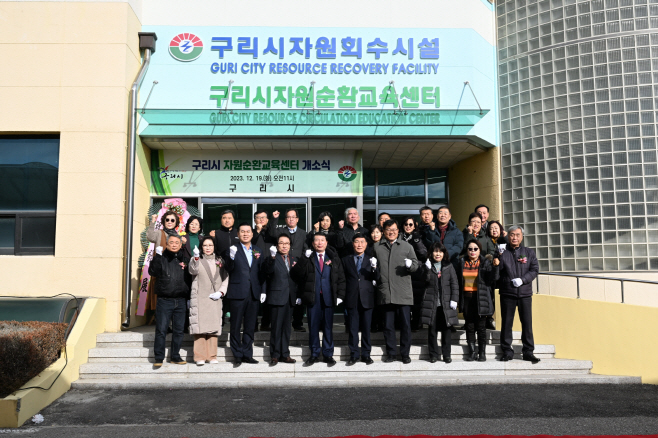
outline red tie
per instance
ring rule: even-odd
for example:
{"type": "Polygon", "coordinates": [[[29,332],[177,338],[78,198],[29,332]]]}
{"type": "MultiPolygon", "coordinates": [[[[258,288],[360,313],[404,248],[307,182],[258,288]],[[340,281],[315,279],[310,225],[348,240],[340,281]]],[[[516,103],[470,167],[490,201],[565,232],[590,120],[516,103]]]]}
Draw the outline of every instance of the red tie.
{"type": "Polygon", "coordinates": [[[323,259],[323,255],[321,254],[319,254],[320,268],[321,273],[323,272],[323,268],[324,264],[323,259]]]}

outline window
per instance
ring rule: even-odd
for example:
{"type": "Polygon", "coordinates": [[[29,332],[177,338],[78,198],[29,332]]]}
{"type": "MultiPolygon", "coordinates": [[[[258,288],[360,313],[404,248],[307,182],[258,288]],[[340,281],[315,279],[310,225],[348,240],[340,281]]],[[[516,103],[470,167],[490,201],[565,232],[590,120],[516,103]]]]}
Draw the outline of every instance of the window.
{"type": "Polygon", "coordinates": [[[0,136],[0,169],[4,178],[4,186],[0,192],[0,254],[9,255],[54,255],[59,156],[59,136],[0,136]]]}

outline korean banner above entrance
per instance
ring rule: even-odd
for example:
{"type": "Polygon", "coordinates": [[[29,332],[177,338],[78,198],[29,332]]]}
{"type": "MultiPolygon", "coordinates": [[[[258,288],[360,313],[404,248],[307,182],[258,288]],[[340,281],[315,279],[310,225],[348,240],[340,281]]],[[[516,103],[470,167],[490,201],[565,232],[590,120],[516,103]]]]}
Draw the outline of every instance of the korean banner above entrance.
{"type": "Polygon", "coordinates": [[[269,194],[307,195],[328,194],[362,196],[363,182],[361,151],[301,151],[297,152],[277,151],[259,151],[249,154],[207,150],[153,150],[151,157],[151,195],[214,195],[218,193],[255,196],[265,196],[269,194]]]}
{"type": "MultiPolygon", "coordinates": [[[[449,135],[450,131],[434,128],[443,125],[435,115],[445,111],[453,111],[458,119],[460,111],[478,112],[474,125],[468,126],[467,134],[478,136],[491,144],[497,144],[495,48],[473,29],[345,28],[327,28],[175,26],[145,26],[143,30],[156,32],[159,41],[166,41],[169,50],[159,50],[153,55],[144,85],[152,87],[147,101],[142,100],[146,112],[156,110],[202,110],[259,112],[266,115],[276,111],[304,110],[312,112],[314,121],[331,120],[331,113],[386,111],[401,119],[413,113],[414,119],[425,120],[423,129],[413,130],[412,135],[449,135]],[[432,115],[421,115],[426,111],[432,115]]],[[[149,131],[150,120],[147,116],[141,134],[146,136],[173,135],[194,135],[194,130],[170,130],[154,127],[149,131]]],[[[215,130],[211,135],[230,135],[243,132],[238,126],[229,131],[215,130]]],[[[369,127],[379,123],[379,119],[370,121],[364,119],[363,130],[370,135],[369,127]]],[[[212,124],[235,125],[235,120],[218,118],[212,124]]],[[[417,124],[407,118],[397,125],[417,124]]],[[[198,135],[207,135],[206,129],[200,126],[198,135]]],[[[173,121],[169,125],[190,125],[173,121]]],[[[454,135],[464,135],[464,129],[454,135]]]]}

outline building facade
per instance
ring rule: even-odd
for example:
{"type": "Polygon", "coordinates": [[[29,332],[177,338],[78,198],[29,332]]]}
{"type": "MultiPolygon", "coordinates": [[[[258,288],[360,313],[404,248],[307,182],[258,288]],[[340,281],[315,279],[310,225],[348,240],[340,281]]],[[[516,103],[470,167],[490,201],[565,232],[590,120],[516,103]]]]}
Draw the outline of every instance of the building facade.
{"type": "Polygon", "coordinates": [[[536,247],[542,271],[649,271],[658,268],[658,173],[656,151],[656,113],[658,82],[658,3],[645,0],[519,0],[499,2],[496,7],[500,98],[504,223],[523,223],[527,229],[529,245],[536,247]]]}

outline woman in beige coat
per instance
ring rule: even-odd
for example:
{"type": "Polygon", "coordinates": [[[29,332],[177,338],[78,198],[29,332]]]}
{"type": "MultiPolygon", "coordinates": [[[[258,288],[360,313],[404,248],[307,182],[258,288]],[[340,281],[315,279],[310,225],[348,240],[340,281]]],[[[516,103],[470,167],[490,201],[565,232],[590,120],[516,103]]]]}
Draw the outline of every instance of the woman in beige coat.
{"type": "Polygon", "coordinates": [[[200,256],[198,248],[194,247],[193,256],[189,263],[189,271],[193,278],[191,293],[189,314],[190,332],[194,338],[194,360],[200,367],[207,361],[212,364],[217,363],[217,355],[218,337],[222,331],[222,299],[226,295],[229,279],[224,262],[221,257],[214,255],[214,241],[212,237],[208,236],[201,239],[200,243],[204,255],[200,256]]]}

